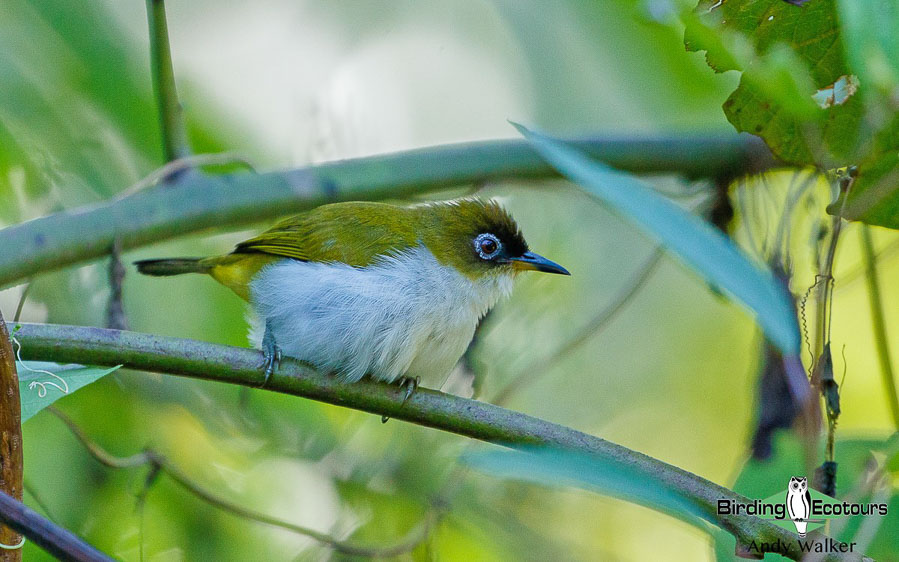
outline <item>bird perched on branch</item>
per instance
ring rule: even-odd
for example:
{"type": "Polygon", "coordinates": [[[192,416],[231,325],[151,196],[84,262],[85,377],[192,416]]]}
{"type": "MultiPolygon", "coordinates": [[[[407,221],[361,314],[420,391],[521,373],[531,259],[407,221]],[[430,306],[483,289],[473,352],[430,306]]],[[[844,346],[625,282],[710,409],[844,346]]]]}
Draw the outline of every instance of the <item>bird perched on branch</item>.
{"type": "Polygon", "coordinates": [[[193,273],[207,274],[249,302],[261,322],[254,339],[264,353],[266,382],[284,354],[307,362],[349,381],[357,381],[365,375],[387,382],[421,380],[441,384],[469,345],[480,318],[508,291],[517,272],[531,270],[569,275],[567,269],[530,251],[513,217],[497,203],[476,198],[405,206],[368,202],[348,202],[325,205],[280,222],[271,229],[240,244],[230,254],[205,258],[152,259],[135,262],[141,274],[165,276],[193,273]]]}

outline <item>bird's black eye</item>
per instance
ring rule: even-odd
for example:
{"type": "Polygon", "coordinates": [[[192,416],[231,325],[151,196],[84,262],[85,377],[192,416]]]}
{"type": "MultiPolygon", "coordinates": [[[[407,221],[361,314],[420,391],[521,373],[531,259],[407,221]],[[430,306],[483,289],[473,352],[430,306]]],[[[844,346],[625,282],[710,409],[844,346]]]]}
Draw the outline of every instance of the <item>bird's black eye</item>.
{"type": "Polygon", "coordinates": [[[494,234],[488,233],[482,233],[477,236],[474,241],[475,250],[482,259],[489,260],[497,256],[501,249],[502,245],[498,238],[494,234]]]}

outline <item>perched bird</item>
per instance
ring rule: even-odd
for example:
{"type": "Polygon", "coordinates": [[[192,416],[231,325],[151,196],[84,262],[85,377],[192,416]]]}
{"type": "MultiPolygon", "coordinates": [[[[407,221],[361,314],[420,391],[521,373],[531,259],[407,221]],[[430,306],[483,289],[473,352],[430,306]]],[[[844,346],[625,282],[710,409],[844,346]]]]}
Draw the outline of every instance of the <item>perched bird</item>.
{"type": "Polygon", "coordinates": [[[283,354],[308,362],[351,383],[366,375],[388,382],[424,381],[439,387],[470,343],[479,320],[511,287],[514,276],[523,269],[569,275],[567,269],[530,251],[513,217],[496,202],[469,198],[408,206],[366,202],[348,202],[325,205],[278,223],[268,231],[237,245],[232,253],[215,257],[142,260],[135,263],[141,273],[157,276],[206,273],[250,303],[264,331],[250,335],[263,350],[267,381],[283,354]]]}

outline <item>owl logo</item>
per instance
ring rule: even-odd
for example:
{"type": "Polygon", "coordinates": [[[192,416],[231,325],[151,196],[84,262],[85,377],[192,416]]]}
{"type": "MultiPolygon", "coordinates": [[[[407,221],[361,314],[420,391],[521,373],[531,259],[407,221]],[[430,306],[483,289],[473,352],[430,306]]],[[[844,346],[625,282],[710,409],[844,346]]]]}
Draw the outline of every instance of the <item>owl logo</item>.
{"type": "Polygon", "coordinates": [[[805,538],[808,521],[811,511],[811,500],[806,477],[794,477],[790,477],[786,498],[786,505],[790,518],[794,523],[800,538],[805,538]]]}

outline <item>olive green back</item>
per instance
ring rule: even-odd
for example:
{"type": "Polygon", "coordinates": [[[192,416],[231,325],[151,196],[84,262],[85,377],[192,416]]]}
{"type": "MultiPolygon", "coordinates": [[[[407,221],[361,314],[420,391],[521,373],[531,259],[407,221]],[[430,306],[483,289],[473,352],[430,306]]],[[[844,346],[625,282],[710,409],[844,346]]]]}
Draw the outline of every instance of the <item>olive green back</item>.
{"type": "Polygon", "coordinates": [[[419,243],[419,237],[416,233],[415,215],[410,208],[371,202],[348,202],[322,206],[278,223],[267,231],[238,245],[233,253],[263,253],[315,262],[341,262],[356,267],[363,267],[371,264],[378,256],[415,246],[419,243]]]}

